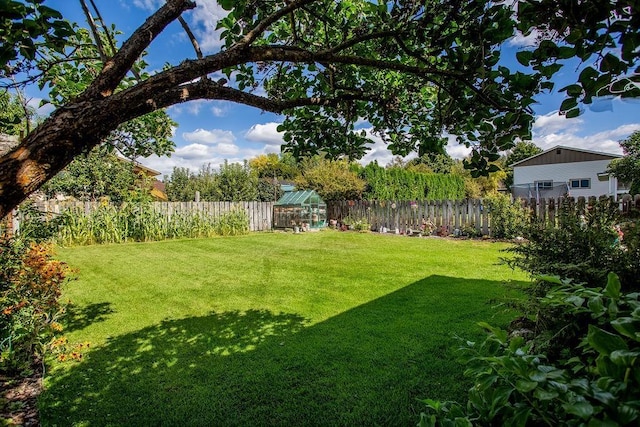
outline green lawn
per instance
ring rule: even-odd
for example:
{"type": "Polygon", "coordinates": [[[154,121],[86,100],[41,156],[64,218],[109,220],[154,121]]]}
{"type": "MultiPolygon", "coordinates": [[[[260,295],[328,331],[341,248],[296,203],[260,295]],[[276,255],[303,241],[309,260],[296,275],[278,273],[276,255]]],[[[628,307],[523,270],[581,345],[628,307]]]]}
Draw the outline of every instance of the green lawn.
{"type": "Polygon", "coordinates": [[[238,237],[58,249],[59,257],[78,270],[79,279],[68,284],[66,295],[75,305],[65,333],[71,342],[91,342],[91,349],[80,362],[55,363],[45,380],[46,390],[40,400],[42,425],[206,425],[415,425],[422,407],[417,398],[462,399],[468,386],[451,350],[456,344],[455,335],[473,339],[482,334],[474,324],[482,319],[502,326],[512,315],[495,305],[518,294],[504,281],[524,281],[525,276],[497,263],[503,243],[409,238],[371,234],[323,232],[299,234],[264,233],[238,237]]]}

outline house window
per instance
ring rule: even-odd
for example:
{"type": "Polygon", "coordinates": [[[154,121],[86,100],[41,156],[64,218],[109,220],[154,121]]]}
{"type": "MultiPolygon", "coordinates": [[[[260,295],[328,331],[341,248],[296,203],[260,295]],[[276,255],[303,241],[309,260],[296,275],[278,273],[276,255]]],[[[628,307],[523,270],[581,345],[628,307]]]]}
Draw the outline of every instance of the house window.
{"type": "Polygon", "coordinates": [[[536,187],[538,190],[551,189],[553,188],[553,181],[549,180],[550,181],[536,181],[536,187]]]}
{"type": "Polygon", "coordinates": [[[591,187],[591,180],[589,179],[571,179],[570,182],[570,188],[575,189],[583,189],[587,188],[587,189],[591,187]]]}

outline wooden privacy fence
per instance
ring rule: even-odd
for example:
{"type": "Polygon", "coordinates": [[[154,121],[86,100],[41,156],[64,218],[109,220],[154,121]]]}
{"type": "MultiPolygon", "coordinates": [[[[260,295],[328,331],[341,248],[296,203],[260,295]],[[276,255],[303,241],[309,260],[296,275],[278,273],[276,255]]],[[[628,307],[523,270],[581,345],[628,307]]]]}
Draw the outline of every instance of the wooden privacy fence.
{"type": "Polygon", "coordinates": [[[422,201],[418,202],[408,201],[339,201],[327,202],[328,218],[342,221],[348,217],[355,219],[366,219],[374,231],[380,231],[384,228],[392,232],[396,230],[401,233],[409,231],[419,231],[425,223],[448,234],[466,227],[472,227],[484,235],[490,235],[490,219],[487,210],[479,198],[459,201],[422,201]]]}
{"type": "MultiPolygon", "coordinates": [[[[341,222],[348,217],[354,220],[365,219],[371,226],[372,230],[406,233],[410,230],[415,232],[424,229],[426,225],[438,232],[453,234],[458,230],[472,228],[483,235],[491,235],[491,218],[489,210],[480,198],[458,201],[423,201],[419,202],[407,201],[331,201],[327,203],[327,218],[341,222]]],[[[155,202],[151,204],[154,210],[169,215],[198,212],[215,217],[219,216],[234,209],[242,209],[248,214],[250,231],[264,231],[273,229],[273,210],[274,202],[252,202],[155,202]]],[[[581,197],[577,199],[571,198],[545,199],[519,199],[523,208],[528,209],[532,218],[558,225],[560,207],[564,204],[571,208],[567,211],[577,215],[583,214],[597,199],[581,197]]],[[[86,214],[98,208],[100,202],[71,202],[48,201],[37,203],[37,208],[46,213],[58,214],[69,208],[83,210],[86,214]]],[[[625,195],[616,202],[623,215],[640,212],[640,195],[633,196],[625,195]]],[[[13,224],[20,221],[20,212],[13,224]]]]}
{"type": "MultiPolygon", "coordinates": [[[[564,207],[569,214],[576,215],[582,215],[589,210],[589,206],[594,205],[599,198],[593,197],[586,198],[582,197],[575,198],[571,197],[562,197],[556,199],[552,198],[548,199],[542,198],[538,200],[534,198],[528,199],[520,199],[522,206],[530,211],[531,216],[540,221],[549,223],[554,225],[558,224],[560,210],[564,207]]],[[[640,212],[640,195],[625,195],[616,201],[607,196],[602,196],[600,200],[610,199],[616,205],[624,217],[640,212]]]]}
{"type": "MultiPolygon", "coordinates": [[[[210,216],[217,217],[234,209],[243,209],[248,215],[250,231],[263,231],[272,229],[272,222],[273,202],[269,202],[250,201],[248,202],[154,202],[150,204],[156,212],[160,212],[168,216],[198,212],[210,216]]],[[[87,214],[99,208],[100,202],[63,202],[52,200],[53,201],[38,202],[36,205],[39,210],[48,213],[59,214],[68,209],[82,210],[87,214]]]]}

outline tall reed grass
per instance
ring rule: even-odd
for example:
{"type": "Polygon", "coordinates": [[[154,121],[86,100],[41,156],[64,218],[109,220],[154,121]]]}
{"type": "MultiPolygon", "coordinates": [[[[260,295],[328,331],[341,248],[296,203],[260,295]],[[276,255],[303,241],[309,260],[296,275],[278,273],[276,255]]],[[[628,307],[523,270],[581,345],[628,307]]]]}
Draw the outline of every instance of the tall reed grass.
{"type": "Polygon", "coordinates": [[[217,235],[226,236],[246,234],[249,232],[249,220],[245,211],[241,209],[234,209],[217,217],[213,217],[200,212],[186,212],[167,214],[155,210],[151,204],[134,204],[126,203],[119,206],[105,204],[87,213],[80,209],[71,209],[64,212],[56,219],[58,223],[58,230],[52,238],[57,243],[64,246],[101,244],[108,243],[121,243],[133,241],[154,241],[177,238],[191,238],[212,237],[217,235]]]}

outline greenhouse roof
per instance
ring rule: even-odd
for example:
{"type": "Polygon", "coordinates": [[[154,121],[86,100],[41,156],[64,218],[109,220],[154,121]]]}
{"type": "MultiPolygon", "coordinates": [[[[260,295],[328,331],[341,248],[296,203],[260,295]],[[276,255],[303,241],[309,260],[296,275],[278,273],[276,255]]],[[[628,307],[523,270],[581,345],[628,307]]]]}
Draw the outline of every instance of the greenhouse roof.
{"type": "Polygon", "coordinates": [[[324,204],[324,202],[317,193],[313,190],[305,190],[301,191],[286,192],[275,204],[276,206],[281,205],[300,205],[312,203],[317,204],[324,204]]]}

